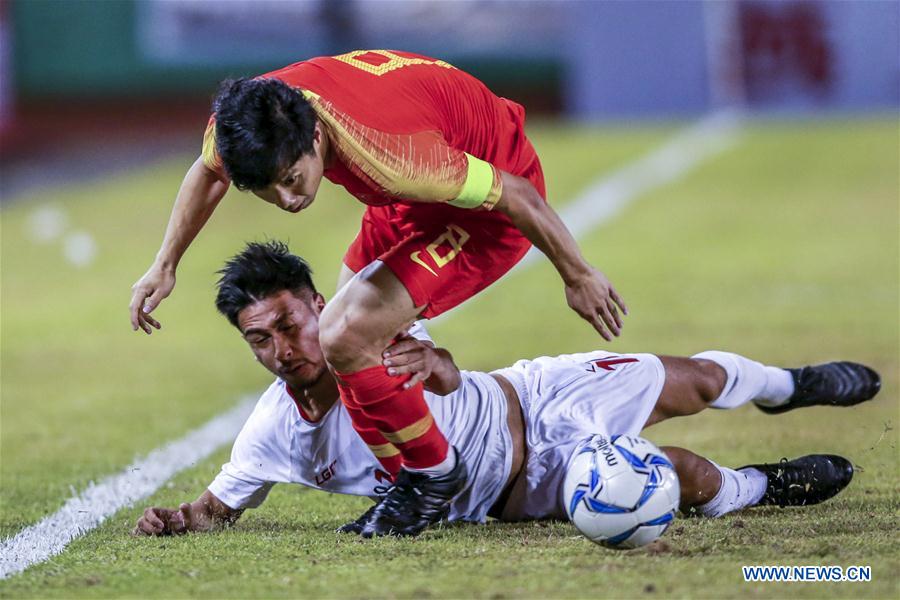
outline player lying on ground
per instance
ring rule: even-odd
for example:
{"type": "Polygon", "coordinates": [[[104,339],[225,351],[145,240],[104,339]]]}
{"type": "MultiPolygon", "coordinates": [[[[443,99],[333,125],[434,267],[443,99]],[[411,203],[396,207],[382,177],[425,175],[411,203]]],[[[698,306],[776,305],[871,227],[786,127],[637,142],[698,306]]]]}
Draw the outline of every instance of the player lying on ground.
{"type": "MultiPolygon", "coordinates": [[[[616,355],[601,351],[518,361],[514,366],[489,373],[459,371],[448,352],[420,339],[405,336],[385,352],[384,363],[392,376],[411,373],[427,387],[426,399],[441,428],[458,449],[471,477],[449,507],[448,519],[481,522],[489,515],[509,521],[566,517],[560,492],[570,454],[579,442],[593,433],[636,435],[643,429],[668,418],[694,414],[708,407],[728,409],[751,403],[771,414],[814,405],[849,406],[869,399],[879,391],[880,377],[866,366],[843,362],[788,370],[764,365],[732,353],[713,351],[687,358],[638,354],[616,355]]],[[[345,407],[339,402],[336,380],[327,368],[318,337],[319,319],[326,302],[313,285],[308,266],[280,243],[251,244],[222,269],[216,307],[239,329],[259,362],[278,377],[261,398],[236,440],[230,461],[196,502],[182,504],[179,509],[147,508],[137,524],[136,533],[161,534],[208,530],[216,524],[234,522],[244,509],[259,506],[275,482],[298,483],[330,492],[381,497],[391,488],[390,478],[366,444],[355,433],[345,407]]],[[[781,463],[753,465],[735,470],[720,466],[683,448],[665,447],[681,482],[681,509],[713,517],[758,504],[811,505],[833,497],[850,482],[854,469],[846,459],[831,455],[812,455],[781,463]]],[[[400,497],[417,493],[418,477],[403,470],[393,489],[400,497]]],[[[372,529],[364,516],[340,528],[367,537],[385,532],[372,529]]],[[[410,534],[399,521],[390,533],[410,534]]]]}
{"type": "Polygon", "coordinates": [[[344,258],[343,278],[358,272],[321,314],[320,333],[325,360],[338,377],[339,394],[358,433],[375,450],[386,472],[413,471],[421,476],[421,494],[384,503],[372,521],[390,529],[399,518],[420,530],[440,518],[450,498],[464,487],[468,475],[429,410],[421,385],[404,386],[405,379],[385,376],[380,359],[387,345],[416,319],[436,316],[480,292],[514,266],[533,244],[546,254],[561,276],[569,305],[609,340],[620,332],[625,306],[606,277],[585,261],[569,231],[547,203],[541,163],[525,132],[525,111],[519,104],[492,94],[482,82],[443,61],[406,52],[371,50],[301,61],[257,78],[225,82],[219,90],[200,156],[187,174],[179,192],[156,261],[134,287],[130,306],[132,327],[149,333],[160,324],[149,314],[174,289],[177,263],[232,184],[294,214],[314,202],[322,177],[342,186],[367,206],[359,234],[344,258]]]}

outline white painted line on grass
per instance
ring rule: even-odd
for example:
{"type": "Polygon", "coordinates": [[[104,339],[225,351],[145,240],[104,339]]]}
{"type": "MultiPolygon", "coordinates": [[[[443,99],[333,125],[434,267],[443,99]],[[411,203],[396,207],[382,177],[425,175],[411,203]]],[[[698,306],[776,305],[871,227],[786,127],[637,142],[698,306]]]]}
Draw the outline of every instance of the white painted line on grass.
{"type": "Polygon", "coordinates": [[[206,458],[220,446],[234,439],[256,403],[255,395],[181,438],[153,451],[144,458],[135,462],[116,475],[110,476],[97,483],[92,483],[79,495],[68,500],[60,510],[0,543],[0,579],[4,579],[58,554],[74,539],[95,528],[119,510],[151,495],[164,483],[179,472],[206,458]]]}
{"type": "MultiPolygon", "coordinates": [[[[255,404],[255,398],[246,400],[230,411],[213,419],[200,428],[150,454],[118,474],[91,485],[78,496],[69,500],[62,509],[0,544],[0,580],[60,553],[75,538],[95,528],[119,510],[149,496],[174,475],[208,456],[221,445],[234,439],[255,404]]],[[[615,217],[633,200],[652,189],[678,179],[709,158],[730,147],[736,142],[739,120],[734,113],[720,113],[704,119],[680,132],[656,150],[599,181],[559,213],[576,238],[615,217]]],[[[533,249],[511,273],[532,265],[543,254],[533,249]]]]}

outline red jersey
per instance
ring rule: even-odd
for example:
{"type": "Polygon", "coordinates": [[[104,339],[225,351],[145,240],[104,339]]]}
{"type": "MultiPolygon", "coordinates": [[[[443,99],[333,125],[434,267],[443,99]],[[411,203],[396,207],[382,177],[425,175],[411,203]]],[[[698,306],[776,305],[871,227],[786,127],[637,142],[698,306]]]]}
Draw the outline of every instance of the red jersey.
{"type": "MultiPolygon", "coordinates": [[[[478,80],[443,61],[400,51],[374,50],[310,59],[261,76],[279,79],[304,94],[314,110],[336,155],[323,175],[368,205],[359,234],[344,256],[344,263],[356,272],[378,258],[391,269],[408,290],[416,306],[423,306],[422,317],[434,317],[471,297],[506,273],[530,249],[530,243],[503,213],[489,211],[503,192],[499,169],[525,178],[545,197],[544,183],[540,162],[524,131],[524,109],[517,103],[495,96],[478,80]]],[[[206,165],[228,180],[215,147],[214,116],[205,132],[203,156],[206,165]]]]}
{"type": "MultiPolygon", "coordinates": [[[[443,61],[401,51],[371,50],[351,52],[340,56],[314,58],[262,75],[280,80],[297,89],[309,100],[333,146],[337,158],[323,174],[328,180],[341,185],[360,201],[373,206],[410,202],[444,202],[463,208],[492,208],[502,191],[498,169],[524,176],[539,169],[538,158],[524,132],[524,108],[517,103],[494,95],[477,79],[443,61]]],[[[210,121],[204,141],[204,163],[225,178],[225,173],[215,149],[214,117],[210,121]]],[[[543,196],[543,181],[533,182],[543,196]]]]}

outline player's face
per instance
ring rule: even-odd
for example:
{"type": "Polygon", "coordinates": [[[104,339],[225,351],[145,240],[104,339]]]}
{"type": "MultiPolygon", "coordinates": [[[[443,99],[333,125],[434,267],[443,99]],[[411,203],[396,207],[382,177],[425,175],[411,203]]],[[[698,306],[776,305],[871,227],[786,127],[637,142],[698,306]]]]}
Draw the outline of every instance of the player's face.
{"type": "Polygon", "coordinates": [[[324,156],[323,133],[317,123],[314,135],[312,152],[301,156],[296,162],[279,173],[275,182],[262,190],[253,190],[254,194],[267,202],[271,203],[288,212],[296,213],[310,206],[314,200],[323,175],[324,167],[324,156]]]}
{"type": "Polygon", "coordinates": [[[321,295],[303,291],[297,296],[290,291],[284,290],[247,306],[238,314],[238,325],[244,337],[259,362],[275,375],[283,379],[291,388],[299,390],[313,386],[325,374],[327,367],[319,341],[319,315],[325,303],[321,295]]]}

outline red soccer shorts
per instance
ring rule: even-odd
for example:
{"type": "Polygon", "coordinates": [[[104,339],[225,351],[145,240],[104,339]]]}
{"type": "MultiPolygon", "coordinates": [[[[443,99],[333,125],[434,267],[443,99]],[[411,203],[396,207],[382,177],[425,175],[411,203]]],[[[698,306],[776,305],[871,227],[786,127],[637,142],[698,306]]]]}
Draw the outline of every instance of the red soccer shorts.
{"type": "MultiPolygon", "coordinates": [[[[424,306],[422,318],[431,318],[449,310],[477,294],[509,271],[532,246],[504,214],[494,211],[465,210],[444,204],[396,203],[383,206],[369,206],[364,214],[360,231],[344,257],[344,263],[356,273],[376,259],[382,260],[398,278],[410,294],[416,306],[424,306]]],[[[540,194],[545,197],[544,184],[539,164],[536,160],[527,177],[533,183],[540,194]]]]}

